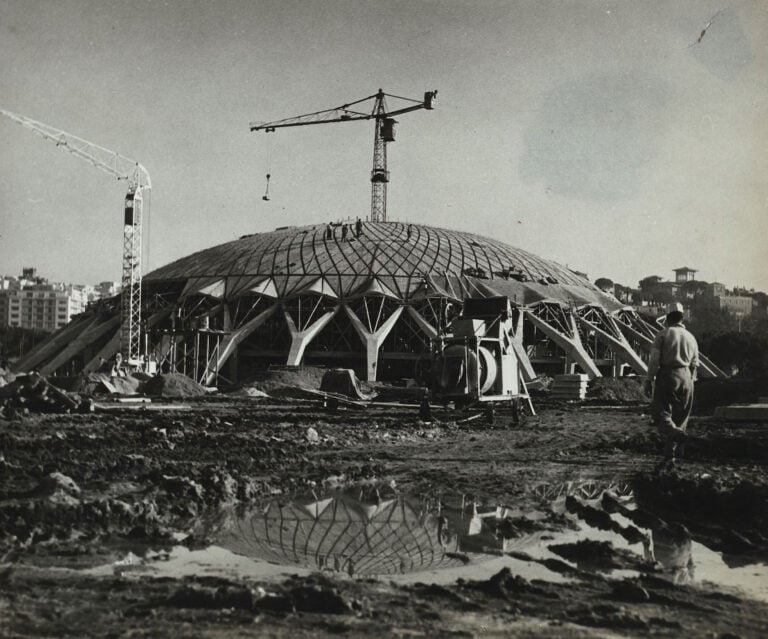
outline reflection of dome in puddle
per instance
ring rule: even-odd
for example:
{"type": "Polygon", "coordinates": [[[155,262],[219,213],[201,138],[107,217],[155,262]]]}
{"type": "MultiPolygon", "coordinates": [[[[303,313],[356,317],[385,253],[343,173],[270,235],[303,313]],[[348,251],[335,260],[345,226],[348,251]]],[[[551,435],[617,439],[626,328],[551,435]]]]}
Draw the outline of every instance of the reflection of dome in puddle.
{"type": "Polygon", "coordinates": [[[399,495],[370,505],[342,495],[332,497],[304,504],[292,502],[283,505],[273,501],[266,508],[237,513],[231,512],[222,517],[216,525],[216,544],[239,554],[272,562],[345,572],[354,576],[394,574],[455,567],[465,563],[453,553],[458,552],[458,538],[448,532],[446,518],[424,507],[416,507],[399,495]]]}

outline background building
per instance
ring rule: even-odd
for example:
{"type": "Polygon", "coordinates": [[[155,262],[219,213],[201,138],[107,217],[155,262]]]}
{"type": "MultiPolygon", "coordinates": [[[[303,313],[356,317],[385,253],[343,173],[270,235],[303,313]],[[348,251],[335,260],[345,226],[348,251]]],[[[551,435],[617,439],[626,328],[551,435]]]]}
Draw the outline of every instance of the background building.
{"type": "Polygon", "coordinates": [[[735,314],[745,317],[751,315],[755,305],[753,298],[744,296],[727,295],[713,297],[718,308],[725,309],[735,314]]]}
{"type": "Polygon", "coordinates": [[[93,300],[109,298],[119,294],[121,290],[121,286],[120,282],[112,281],[103,281],[94,287],[94,292],[92,298],[93,300]]]}
{"type": "Polygon", "coordinates": [[[698,271],[696,269],[692,269],[688,267],[682,267],[674,270],[675,276],[675,283],[681,284],[686,282],[696,280],[695,275],[698,271]]]}
{"type": "Polygon", "coordinates": [[[45,279],[37,276],[35,268],[25,268],[20,278],[2,277],[3,284],[0,288],[0,326],[7,326],[50,331],[54,331],[64,326],[76,315],[84,311],[88,301],[88,287],[48,283],[45,279]]]}

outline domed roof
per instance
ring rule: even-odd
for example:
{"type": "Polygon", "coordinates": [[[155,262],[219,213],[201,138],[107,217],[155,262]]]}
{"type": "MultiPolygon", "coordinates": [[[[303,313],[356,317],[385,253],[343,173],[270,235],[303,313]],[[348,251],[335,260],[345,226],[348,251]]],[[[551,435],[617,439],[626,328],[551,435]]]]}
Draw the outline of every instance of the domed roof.
{"type": "Polygon", "coordinates": [[[455,530],[441,526],[440,516],[427,510],[423,503],[411,503],[400,495],[374,504],[366,503],[344,496],[335,496],[303,504],[299,502],[271,503],[244,511],[224,511],[209,523],[203,534],[215,538],[215,544],[236,554],[280,564],[343,572],[356,576],[398,574],[457,567],[465,564],[456,554],[459,550],[459,538],[455,530]]]}
{"type": "Polygon", "coordinates": [[[402,301],[421,296],[442,295],[457,299],[472,295],[506,295],[523,303],[549,298],[582,303],[589,302],[616,306],[614,299],[604,295],[583,277],[558,264],[492,239],[469,233],[421,225],[392,222],[363,222],[361,235],[357,238],[353,222],[344,238],[341,226],[334,226],[333,237],[326,237],[326,225],[278,228],[274,231],[244,236],[236,240],[195,253],[164,266],[145,276],[146,283],[185,280],[185,293],[199,293],[228,298],[249,294],[258,294],[281,298],[310,293],[346,298],[367,294],[385,295],[402,301]]]}

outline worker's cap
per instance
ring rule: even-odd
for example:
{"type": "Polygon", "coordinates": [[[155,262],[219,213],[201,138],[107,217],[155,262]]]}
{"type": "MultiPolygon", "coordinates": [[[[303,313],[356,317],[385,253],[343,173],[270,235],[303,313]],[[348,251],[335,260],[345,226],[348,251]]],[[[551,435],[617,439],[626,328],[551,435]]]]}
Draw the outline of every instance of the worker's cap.
{"type": "Polygon", "coordinates": [[[674,302],[668,304],[665,311],[667,315],[668,314],[676,312],[684,313],[684,309],[682,304],[678,302],[674,302]]]}

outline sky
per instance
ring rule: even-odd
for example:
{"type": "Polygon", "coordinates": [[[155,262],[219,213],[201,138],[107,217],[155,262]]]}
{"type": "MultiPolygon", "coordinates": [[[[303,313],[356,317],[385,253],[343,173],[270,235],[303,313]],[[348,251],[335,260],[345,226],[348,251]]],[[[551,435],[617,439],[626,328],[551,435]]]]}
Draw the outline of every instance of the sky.
{"type": "MultiPolygon", "coordinates": [[[[248,131],[251,121],[270,121],[341,105],[383,91],[419,100],[427,90],[439,90],[435,107],[398,116],[397,141],[388,145],[388,218],[480,233],[588,273],[634,287],[647,274],[672,279],[674,267],[695,267],[699,279],[768,291],[768,5],[762,0],[505,0],[359,0],[191,1],[169,0],[0,0],[0,108],[31,117],[142,162],[152,177],[151,209],[145,235],[145,273],[190,253],[252,233],[369,214],[373,124],[367,121],[283,129],[271,134],[248,131]],[[270,200],[264,202],[265,174],[270,172],[270,200]]],[[[17,276],[25,265],[56,281],[87,283],[120,279],[124,185],[5,118],[0,118],[0,273],[17,276]]]]}

